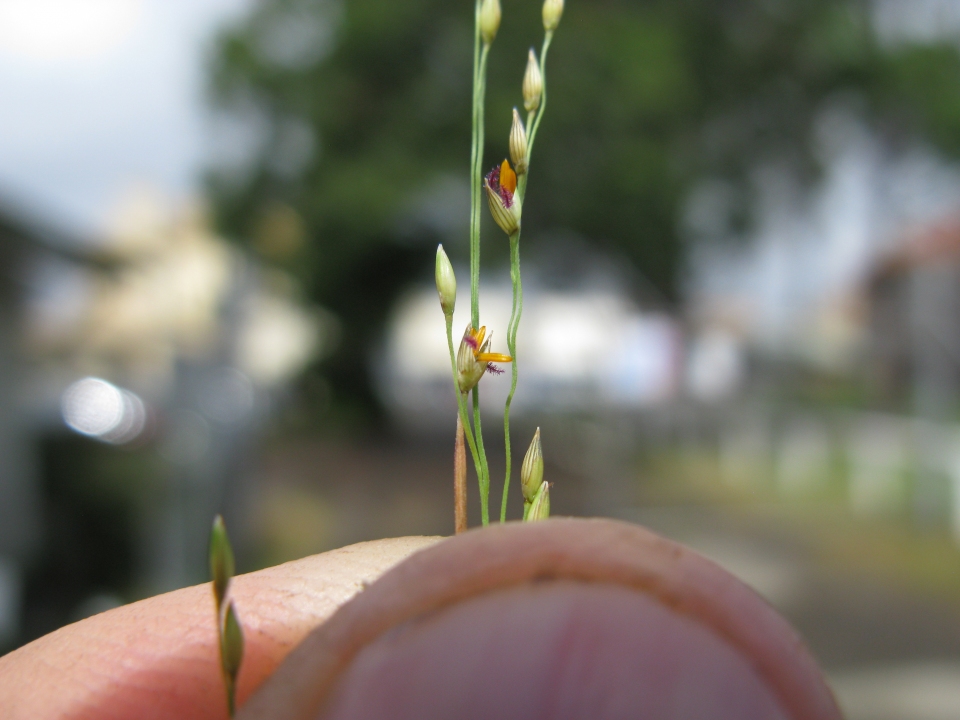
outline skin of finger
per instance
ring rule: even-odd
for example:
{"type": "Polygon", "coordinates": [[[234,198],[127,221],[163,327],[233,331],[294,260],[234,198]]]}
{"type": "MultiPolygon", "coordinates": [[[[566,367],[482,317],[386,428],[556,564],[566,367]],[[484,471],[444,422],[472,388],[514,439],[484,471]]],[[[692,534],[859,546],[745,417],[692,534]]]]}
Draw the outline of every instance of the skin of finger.
{"type": "MultiPolygon", "coordinates": [[[[209,583],[168,593],[118,608],[66,626],[0,658],[0,707],[5,720],[86,719],[118,720],[193,719],[227,718],[225,696],[219,669],[214,601],[209,583]]],[[[238,700],[241,705],[303,637],[333,614],[335,610],[384,572],[413,553],[440,540],[435,537],[407,537],[361,543],[235,578],[229,587],[245,634],[245,656],[239,679],[238,700]]]]}

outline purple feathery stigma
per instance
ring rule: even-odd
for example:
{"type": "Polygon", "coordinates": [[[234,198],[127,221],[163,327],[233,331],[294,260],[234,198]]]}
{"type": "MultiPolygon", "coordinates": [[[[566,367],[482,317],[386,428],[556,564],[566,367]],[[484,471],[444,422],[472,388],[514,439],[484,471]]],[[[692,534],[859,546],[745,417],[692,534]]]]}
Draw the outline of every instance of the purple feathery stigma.
{"type": "Polygon", "coordinates": [[[487,371],[495,375],[502,375],[505,371],[495,365],[491,362],[487,364],[487,371]]]}
{"type": "Polygon", "coordinates": [[[495,165],[493,169],[486,175],[485,180],[488,185],[498,193],[500,189],[500,165],[495,165]]]}
{"type": "Polygon", "coordinates": [[[494,191],[498,194],[505,208],[512,207],[514,195],[500,185],[500,180],[501,168],[497,164],[485,177],[486,184],[494,191]]]}

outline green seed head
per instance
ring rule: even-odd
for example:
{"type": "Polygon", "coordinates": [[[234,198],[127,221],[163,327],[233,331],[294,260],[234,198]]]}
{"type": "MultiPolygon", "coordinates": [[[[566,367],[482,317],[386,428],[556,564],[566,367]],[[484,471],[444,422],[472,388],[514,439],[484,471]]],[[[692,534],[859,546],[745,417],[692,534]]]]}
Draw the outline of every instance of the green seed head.
{"type": "Polygon", "coordinates": [[[222,516],[217,515],[214,521],[210,537],[209,552],[210,571],[213,582],[214,591],[218,609],[222,603],[227,591],[228,586],[235,570],[234,557],[222,516]]]}
{"type": "Polygon", "coordinates": [[[525,502],[533,502],[542,484],[544,467],[540,435],[540,431],[538,427],[522,462],[520,475],[522,492],[525,502]]]}

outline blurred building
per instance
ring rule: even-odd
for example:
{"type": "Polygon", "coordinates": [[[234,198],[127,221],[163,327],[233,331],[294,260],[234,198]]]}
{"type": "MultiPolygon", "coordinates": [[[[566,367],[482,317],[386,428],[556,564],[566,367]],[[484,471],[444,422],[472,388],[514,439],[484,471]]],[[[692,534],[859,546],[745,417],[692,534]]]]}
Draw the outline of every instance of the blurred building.
{"type": "Polygon", "coordinates": [[[34,442],[38,422],[21,389],[29,376],[29,366],[21,336],[24,301],[27,292],[25,268],[40,262],[53,262],[65,255],[54,236],[23,224],[6,212],[0,212],[0,529],[0,647],[9,643],[17,636],[22,590],[22,568],[37,548],[41,532],[39,471],[34,442]]]}
{"type": "Polygon", "coordinates": [[[951,216],[907,238],[903,244],[880,258],[866,284],[870,307],[869,326],[870,347],[867,355],[879,393],[889,402],[912,408],[922,416],[939,421],[954,420],[957,415],[960,384],[960,220],[951,216]]]}
{"type": "MultiPolygon", "coordinates": [[[[520,378],[512,408],[516,417],[579,413],[630,412],[661,408],[676,400],[683,390],[685,356],[683,332],[667,303],[626,274],[627,268],[598,253],[579,246],[559,245],[554,256],[524,261],[524,300],[517,345],[520,378]],[[558,273],[557,262],[566,265],[568,270],[558,273]]],[[[433,286],[414,287],[397,304],[382,350],[374,357],[381,397],[402,428],[446,431],[456,410],[443,316],[433,286]]],[[[506,332],[513,296],[509,284],[484,281],[481,296],[481,321],[493,335],[492,352],[507,353],[506,332]]],[[[482,383],[484,409],[500,416],[510,385],[511,367],[504,363],[501,376],[488,372],[482,383]]],[[[470,307],[469,284],[461,281],[454,321],[453,339],[455,351],[468,324],[470,307]]],[[[460,267],[458,277],[468,278],[469,270],[460,267]]]]}
{"type": "MultiPolygon", "coordinates": [[[[149,193],[137,192],[118,211],[108,237],[96,244],[41,230],[40,225],[0,215],[0,406],[0,632],[7,628],[7,640],[17,637],[18,596],[30,590],[37,568],[65,550],[56,544],[81,542],[69,529],[94,520],[94,516],[70,520],[71,512],[91,514],[81,501],[69,508],[77,482],[91,482],[107,506],[123,506],[131,536],[121,539],[130,546],[131,568],[126,587],[97,587],[98,581],[77,579],[89,597],[72,598],[81,606],[126,593],[157,592],[204,579],[205,549],[210,520],[217,511],[240,517],[249,498],[249,465],[254,439],[291,380],[310,361],[330,348],[336,330],[329,314],[301,303],[292,279],[266,269],[210,231],[200,204],[174,210],[149,193]],[[99,464],[85,477],[89,454],[99,447],[99,464]],[[62,487],[49,474],[76,475],[62,487]],[[104,479],[118,476],[115,487],[104,479]]],[[[71,617],[49,618],[55,626],[71,617]]],[[[31,596],[31,609],[44,605],[31,596]]],[[[66,603],[71,590],[62,588],[66,603]]]]}
{"type": "Polygon", "coordinates": [[[722,184],[706,183],[691,195],[684,226],[693,246],[686,292],[688,314],[696,328],[721,328],[736,335],[752,357],[799,366],[811,372],[843,375],[858,372],[866,347],[869,318],[865,288],[876,268],[898,253],[907,238],[956,211],[960,201],[960,170],[927,147],[914,145],[892,147],[889,141],[867,126],[855,110],[840,103],[821,112],[815,151],[824,165],[821,181],[809,187],[775,166],[759,167],[753,179],[757,211],[754,225],[739,236],[729,236],[728,209],[722,184]]]}

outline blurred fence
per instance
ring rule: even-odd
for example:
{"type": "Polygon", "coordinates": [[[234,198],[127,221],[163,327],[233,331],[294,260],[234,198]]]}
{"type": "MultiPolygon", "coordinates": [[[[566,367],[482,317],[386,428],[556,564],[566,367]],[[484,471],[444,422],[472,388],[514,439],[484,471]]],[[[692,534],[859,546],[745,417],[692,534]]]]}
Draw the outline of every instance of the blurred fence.
{"type": "Polygon", "coordinates": [[[760,406],[736,413],[717,428],[718,472],[724,484],[748,490],[767,487],[785,499],[828,497],[843,500],[855,516],[880,517],[906,514],[926,525],[947,523],[960,543],[960,423],[939,423],[905,415],[829,410],[793,410],[760,406]]]}

